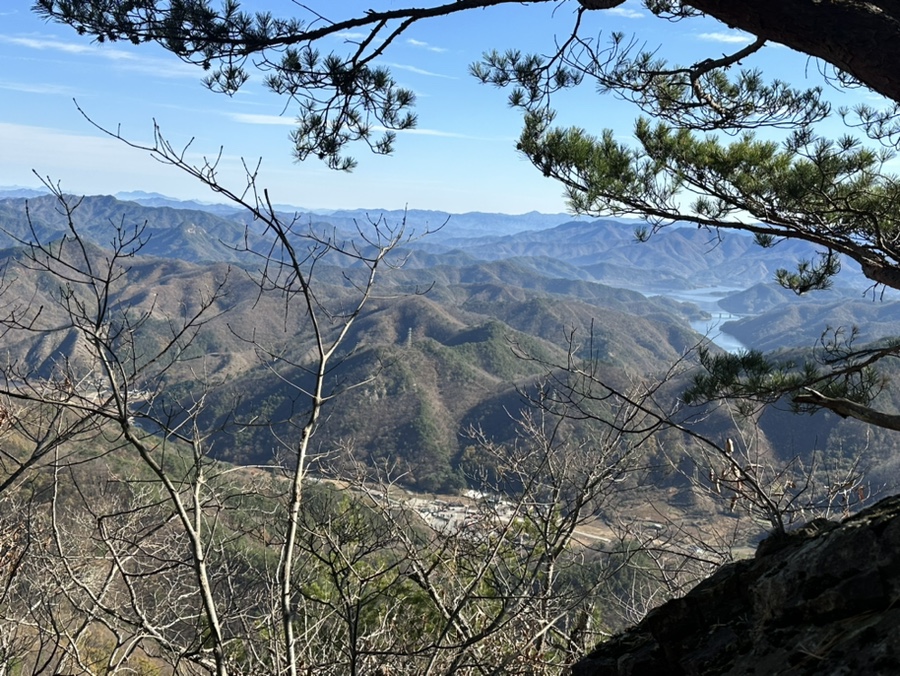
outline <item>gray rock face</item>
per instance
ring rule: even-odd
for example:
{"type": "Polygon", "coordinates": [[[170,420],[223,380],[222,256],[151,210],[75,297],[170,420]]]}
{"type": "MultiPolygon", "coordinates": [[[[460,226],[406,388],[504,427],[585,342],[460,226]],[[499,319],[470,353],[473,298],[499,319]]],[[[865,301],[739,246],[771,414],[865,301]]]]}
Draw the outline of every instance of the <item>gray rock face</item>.
{"type": "Polygon", "coordinates": [[[761,543],[755,557],[726,566],[686,595],[651,612],[639,625],[602,644],[572,668],[573,676],[687,676],[762,675],[891,676],[900,674],[900,495],[884,500],[838,524],[821,519],[785,535],[771,537],[761,543]]]}

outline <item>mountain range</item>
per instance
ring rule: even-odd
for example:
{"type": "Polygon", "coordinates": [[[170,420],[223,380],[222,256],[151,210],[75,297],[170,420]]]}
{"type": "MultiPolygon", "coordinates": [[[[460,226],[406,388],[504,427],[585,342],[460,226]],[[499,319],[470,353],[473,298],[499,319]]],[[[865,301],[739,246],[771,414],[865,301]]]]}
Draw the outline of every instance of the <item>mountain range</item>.
{"type": "MultiPolygon", "coordinates": [[[[716,292],[718,310],[740,317],[722,327],[748,346],[764,349],[811,349],[827,326],[862,326],[864,340],[900,334],[900,307],[895,299],[862,297],[869,284],[848,264],[831,292],[798,298],[772,284],[775,271],[816,255],[812,247],[791,241],[763,250],[745,235],[674,226],[638,243],[632,223],[541,214],[510,215],[348,210],[326,214],[295,211],[284,216],[335,241],[357,242],[372,222],[406,226],[414,236],[393,254],[395,264],[354,326],[334,377],[336,383],[367,383],[347,391],[330,408],[316,440],[320,450],[351,440],[358,455],[373,463],[398,462],[406,484],[426,491],[460,488],[469,431],[478,430],[503,441],[515,438],[513,420],[525,404],[522,395],[546,377],[552,364],[565,364],[569,353],[595,359],[605,379],[624,384],[655,379],[705,338],[694,330],[710,313],[684,298],[699,288],[716,292]]],[[[285,316],[282,301],[260,295],[255,281],[260,263],[246,251],[267,249],[269,238],[249,214],[234,209],[178,202],[162,196],[138,194],[128,201],[108,196],[85,196],[68,215],[53,195],[0,194],[0,259],[8,273],[4,307],[42,307],[45,319],[63,324],[57,285],[40,275],[16,273],[32,240],[60,241],[74,228],[97,246],[108,249],[115,240],[139,233],[143,247],[126,261],[127,272],[115,290],[116,308],[147,316],[142,340],[161,345],[176,318],[190,312],[210,289],[220,289],[211,318],[190,347],[190,359],[166,372],[167,397],[186,397],[202,383],[209,388],[206,419],[222,458],[263,463],[279,450],[277,438],[264,426],[229,432],[229,422],[264,415],[287,426],[301,405],[305,379],[285,365],[302,362],[310,347],[303,316],[285,316]],[[262,340],[285,356],[281,366],[261,362],[258,347],[262,340]]],[[[873,437],[858,433],[859,424],[822,413],[799,421],[786,411],[772,410],[760,418],[759,450],[773,459],[836,449],[847,458],[869,445],[873,437]]],[[[50,374],[60,363],[79,364],[78,332],[62,330],[50,333],[7,332],[2,347],[32,373],[50,374]]],[[[339,300],[352,291],[353,264],[325,257],[316,270],[317,291],[324,298],[339,300]]],[[[894,472],[894,442],[882,437],[873,470],[883,482],[894,472]]],[[[723,430],[728,423],[721,412],[709,420],[708,430],[723,430]]],[[[884,393],[884,407],[897,409],[891,393],[884,393]]]]}

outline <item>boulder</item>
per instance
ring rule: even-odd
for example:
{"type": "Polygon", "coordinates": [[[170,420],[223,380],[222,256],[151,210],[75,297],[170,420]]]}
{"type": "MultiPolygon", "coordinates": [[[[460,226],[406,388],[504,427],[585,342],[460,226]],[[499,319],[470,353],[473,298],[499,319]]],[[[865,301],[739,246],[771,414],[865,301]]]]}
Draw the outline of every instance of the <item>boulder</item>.
{"type": "Polygon", "coordinates": [[[759,544],[755,557],[726,565],[683,597],[653,610],[640,624],[603,643],[573,667],[572,676],[678,676],[771,675],[886,676],[900,674],[900,495],[881,501],[839,523],[820,519],[788,533],[771,536],[759,544]]]}

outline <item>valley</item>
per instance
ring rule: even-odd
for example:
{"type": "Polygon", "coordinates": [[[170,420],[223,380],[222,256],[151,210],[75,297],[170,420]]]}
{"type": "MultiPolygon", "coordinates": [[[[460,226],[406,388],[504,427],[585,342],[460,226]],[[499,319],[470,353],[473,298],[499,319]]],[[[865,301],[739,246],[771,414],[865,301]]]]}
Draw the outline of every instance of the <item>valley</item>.
{"type": "MultiPolygon", "coordinates": [[[[503,646],[534,621],[571,628],[590,618],[591,632],[558,654],[575,652],[682,592],[723,562],[748,554],[771,529],[790,528],[816,514],[840,517],[898,485],[900,449],[888,431],[825,412],[798,416],[785,401],[747,411],[728,399],[687,406],[682,395],[698,372],[700,347],[714,356],[756,347],[798,362],[810,356],[830,323],[862,327],[859,341],[883,341],[900,334],[900,305],[889,296],[872,298],[862,277],[846,270],[832,291],[796,298],[771,283],[774,272],[816,252],[789,242],[760,254],[749,238],[674,227],[638,244],[629,223],[534,214],[336,213],[271,215],[280,231],[233,210],[173,204],[149,205],[107,197],[34,196],[0,198],[3,328],[2,466],[6,500],[35,508],[29,524],[50,547],[28,575],[9,579],[24,599],[55,564],[103,550],[107,583],[65,589],[67,619],[100,602],[109,618],[83,624],[78,640],[98,651],[119,627],[156,626],[142,659],[205,639],[189,630],[203,603],[239,609],[241,645],[260,646],[280,616],[272,604],[287,556],[304,571],[295,591],[305,618],[317,618],[305,640],[308,657],[327,669],[330,633],[353,625],[334,606],[343,597],[358,612],[404,627],[420,611],[436,632],[458,632],[450,655],[466,653],[468,627],[455,624],[449,604],[503,646]],[[150,600],[168,592],[178,599],[171,610],[150,600]],[[212,577],[208,593],[192,580],[212,577]]],[[[369,627],[373,665],[388,651],[419,668],[434,639],[369,627]]],[[[885,387],[877,401],[883,410],[898,410],[897,393],[885,387]]],[[[108,656],[127,661],[128,629],[108,656]]]]}
{"type": "MultiPolygon", "coordinates": [[[[813,349],[827,327],[863,326],[860,342],[900,334],[900,306],[891,296],[865,297],[867,282],[848,265],[832,291],[798,297],[773,285],[774,271],[815,255],[810,246],[789,242],[764,251],[745,236],[676,227],[638,244],[628,223],[532,214],[521,216],[356,211],[299,215],[299,222],[336,240],[353,241],[355,229],[379,220],[388,225],[403,223],[413,238],[391,254],[401,265],[382,277],[378,293],[354,325],[334,377],[367,384],[349,389],[334,405],[338,424],[327,421],[316,435],[324,448],[338,438],[350,440],[372,462],[393,458],[406,464],[406,484],[426,490],[466,485],[461,463],[472,428],[500,441],[513,438],[515,413],[523,407],[523,393],[567,360],[567,352],[594,359],[606,378],[623,383],[656,378],[706,338],[695,330],[713,327],[710,338],[733,351],[743,346],[766,350],[813,349]]],[[[267,463],[279,445],[265,425],[229,431],[223,421],[250,419],[262,412],[287,422],[301,404],[290,372],[307,351],[301,315],[285,319],[276,298],[258,295],[251,249],[265,245],[244,213],[215,206],[211,211],[143,205],[107,197],[87,197],[79,205],[72,223],[99,247],[110,241],[114,227],[146,225],[146,241],[115,293],[116,306],[147,315],[141,334],[148,346],[161,345],[175,318],[195,311],[202,296],[220,288],[212,316],[190,346],[187,359],[172,365],[163,381],[145,387],[164,387],[166,396],[182,396],[203,379],[209,389],[204,420],[215,433],[220,458],[267,463]],[[285,371],[259,355],[261,343],[270,355],[281,354],[285,371]]],[[[834,437],[850,457],[865,445],[852,440],[853,421],[825,424],[808,444],[797,441],[794,417],[773,410],[763,415],[758,447],[783,459],[795,449],[827,451],[834,437]]],[[[79,364],[80,340],[70,330],[42,334],[7,332],[4,346],[17,364],[35,374],[50,374],[60,363],[79,364]]],[[[14,268],[22,244],[32,235],[52,240],[66,231],[49,195],[29,199],[32,228],[26,227],[23,198],[2,198],[6,269],[14,268]]],[[[8,307],[39,304],[50,323],[64,321],[54,313],[54,284],[22,278],[5,290],[8,307]]],[[[317,282],[331,299],[348,295],[347,272],[326,257],[317,263],[317,282]]],[[[890,449],[875,450],[873,465],[879,485],[892,482],[890,449]]]]}

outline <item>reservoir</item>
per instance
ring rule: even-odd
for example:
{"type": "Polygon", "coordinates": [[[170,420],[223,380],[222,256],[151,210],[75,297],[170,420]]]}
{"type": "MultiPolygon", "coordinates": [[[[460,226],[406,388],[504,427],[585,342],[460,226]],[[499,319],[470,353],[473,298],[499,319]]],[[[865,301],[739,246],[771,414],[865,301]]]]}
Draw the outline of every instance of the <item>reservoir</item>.
{"type": "Polygon", "coordinates": [[[735,353],[749,348],[736,338],[721,330],[721,326],[726,322],[743,318],[744,316],[730,313],[722,309],[718,304],[721,299],[733,293],[745,290],[741,288],[710,287],[710,288],[670,291],[666,291],[656,294],[680,301],[692,303],[711,315],[710,319],[690,322],[691,327],[699,333],[707,337],[716,345],[728,352],[735,353]]]}

